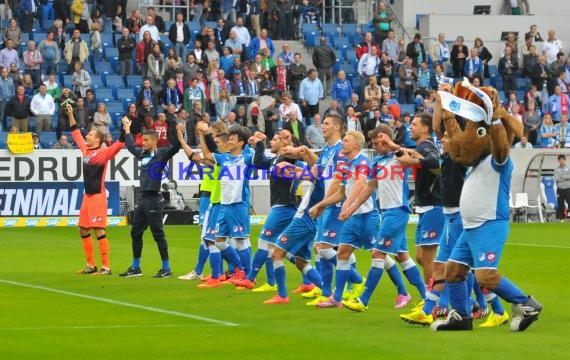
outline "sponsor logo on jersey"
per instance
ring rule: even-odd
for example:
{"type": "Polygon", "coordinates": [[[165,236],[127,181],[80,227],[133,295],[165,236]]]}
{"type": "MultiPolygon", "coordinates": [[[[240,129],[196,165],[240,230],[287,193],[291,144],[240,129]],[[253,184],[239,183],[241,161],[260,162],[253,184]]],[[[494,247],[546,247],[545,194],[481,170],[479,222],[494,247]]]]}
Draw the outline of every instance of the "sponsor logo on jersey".
{"type": "Polygon", "coordinates": [[[430,239],[432,239],[436,237],[437,236],[437,232],[435,231],[430,231],[428,235],[430,239]]]}
{"type": "Polygon", "coordinates": [[[279,240],[280,240],[280,242],[285,244],[285,242],[286,244],[288,240],[287,236],[283,236],[285,235],[281,236],[279,240]]]}
{"type": "Polygon", "coordinates": [[[392,245],[392,241],[391,239],[388,239],[384,240],[384,246],[386,247],[390,247],[392,245]]]}
{"type": "Polygon", "coordinates": [[[269,230],[265,230],[264,234],[266,235],[264,236],[270,236],[272,235],[272,231],[268,229],[269,230]]]}
{"type": "Polygon", "coordinates": [[[490,252],[486,254],[486,258],[487,260],[493,262],[491,261],[495,261],[496,257],[496,254],[494,252],[490,252]]]}

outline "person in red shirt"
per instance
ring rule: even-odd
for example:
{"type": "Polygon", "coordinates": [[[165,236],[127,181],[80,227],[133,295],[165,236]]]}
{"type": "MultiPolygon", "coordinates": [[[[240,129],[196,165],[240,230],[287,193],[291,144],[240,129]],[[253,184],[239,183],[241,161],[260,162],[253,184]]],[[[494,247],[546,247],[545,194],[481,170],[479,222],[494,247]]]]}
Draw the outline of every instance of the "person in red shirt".
{"type": "Polygon", "coordinates": [[[168,134],[168,124],[166,121],[166,115],[163,113],[158,113],[157,116],[157,120],[153,123],[152,127],[158,134],[158,145],[157,143],[158,148],[169,147],[168,134]]]}
{"type": "Polygon", "coordinates": [[[89,274],[112,275],[109,260],[109,246],[106,234],[107,212],[107,198],[105,186],[105,175],[108,162],[124,147],[125,141],[123,133],[118,141],[107,147],[105,144],[106,134],[94,127],[89,132],[84,139],[76,123],[71,105],[67,104],[66,108],[73,139],[83,155],[83,173],[85,192],[81,206],[79,216],[80,235],[82,239],[87,263],[85,267],[77,273],[82,274],[89,274]],[[95,232],[102,262],[102,267],[99,273],[94,258],[94,249],[91,234],[91,229],[95,232]]]}

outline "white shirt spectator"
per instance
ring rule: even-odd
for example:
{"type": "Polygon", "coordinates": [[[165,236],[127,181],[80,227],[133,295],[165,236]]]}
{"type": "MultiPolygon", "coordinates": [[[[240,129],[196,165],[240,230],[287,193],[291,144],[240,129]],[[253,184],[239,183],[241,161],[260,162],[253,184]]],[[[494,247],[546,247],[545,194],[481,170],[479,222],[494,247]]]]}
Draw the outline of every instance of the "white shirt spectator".
{"type": "Polygon", "coordinates": [[[146,24],[140,28],[139,33],[139,42],[142,41],[144,33],[147,31],[149,31],[151,35],[152,40],[153,40],[157,42],[160,40],[160,36],[158,28],[154,25],[150,25],[146,24]]]}
{"type": "Polygon", "coordinates": [[[237,25],[232,28],[231,27],[231,31],[235,31],[236,33],[237,38],[240,40],[243,45],[244,43],[246,47],[249,46],[250,40],[251,42],[251,37],[249,32],[247,28],[243,26],[237,26],[237,25]]]}
{"type": "Polygon", "coordinates": [[[283,120],[288,120],[289,118],[289,114],[292,112],[296,112],[297,116],[297,119],[302,119],[302,114],[300,108],[296,103],[292,103],[288,106],[284,103],[282,103],[279,107],[279,112],[283,120]]]}
{"type": "Polygon", "coordinates": [[[547,65],[557,60],[557,55],[558,53],[563,51],[563,45],[561,41],[557,39],[552,40],[554,41],[545,40],[543,44],[543,52],[546,58],[547,65]]]}
{"type": "Polygon", "coordinates": [[[521,142],[517,142],[514,146],[515,149],[533,149],[533,145],[531,143],[527,142],[523,145],[521,142]]]}
{"type": "Polygon", "coordinates": [[[49,94],[42,95],[39,93],[32,97],[30,108],[32,113],[35,115],[47,115],[52,116],[55,111],[55,105],[53,97],[49,94]]]}

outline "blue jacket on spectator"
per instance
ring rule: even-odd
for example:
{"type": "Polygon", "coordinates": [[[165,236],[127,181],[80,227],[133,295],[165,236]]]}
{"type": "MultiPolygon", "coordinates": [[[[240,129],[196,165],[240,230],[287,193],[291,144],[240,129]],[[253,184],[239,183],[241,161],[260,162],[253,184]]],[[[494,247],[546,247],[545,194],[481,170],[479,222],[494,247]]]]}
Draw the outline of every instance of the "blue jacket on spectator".
{"type": "Polygon", "coordinates": [[[351,96],[353,92],[352,86],[349,80],[343,80],[335,79],[331,87],[331,95],[332,99],[336,100],[344,104],[345,104],[351,100],[351,96]]]}
{"type": "MultiPolygon", "coordinates": [[[[254,61],[255,60],[255,56],[259,53],[260,49],[260,37],[256,37],[251,40],[249,45],[248,48],[248,56],[250,61],[254,61]]],[[[269,57],[273,57],[275,53],[275,49],[273,44],[270,38],[266,37],[265,39],[266,45],[270,51],[269,57]]]]}

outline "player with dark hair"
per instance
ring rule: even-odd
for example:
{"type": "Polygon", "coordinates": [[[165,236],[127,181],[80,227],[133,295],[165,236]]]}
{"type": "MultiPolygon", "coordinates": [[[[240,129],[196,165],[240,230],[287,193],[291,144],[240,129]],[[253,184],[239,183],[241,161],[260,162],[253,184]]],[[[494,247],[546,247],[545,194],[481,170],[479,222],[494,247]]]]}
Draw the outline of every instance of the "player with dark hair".
{"type": "Polygon", "coordinates": [[[76,123],[71,105],[67,103],[66,108],[73,139],[83,154],[83,173],[85,192],[80,210],[79,219],[80,234],[87,261],[86,266],[78,273],[83,274],[89,274],[112,275],[109,260],[109,246],[106,234],[107,212],[107,199],[105,185],[105,175],[108,161],[112,159],[124,146],[124,133],[120,139],[109,147],[104,146],[106,134],[95,128],[91,129],[84,140],[76,123]],[[91,229],[95,230],[102,263],[101,271],[97,272],[97,268],[94,257],[93,242],[91,236],[91,229]]]}
{"type": "Polygon", "coordinates": [[[170,146],[165,148],[158,148],[158,134],[153,130],[147,130],[143,132],[143,148],[136,147],[133,137],[130,132],[131,122],[128,118],[123,118],[123,127],[126,134],[126,144],[129,151],[141,162],[140,173],[140,189],[141,197],[133,215],[131,234],[132,242],[133,260],[131,265],[120,277],[134,277],[143,275],[140,265],[143,245],[143,234],[149,225],[159,251],[162,262],[161,268],[154,277],[159,278],[172,277],[172,272],[170,266],[167,241],[163,228],[163,219],[164,199],[161,192],[161,182],[167,161],[179,151],[181,145],[178,141],[172,142],[170,146]]]}

